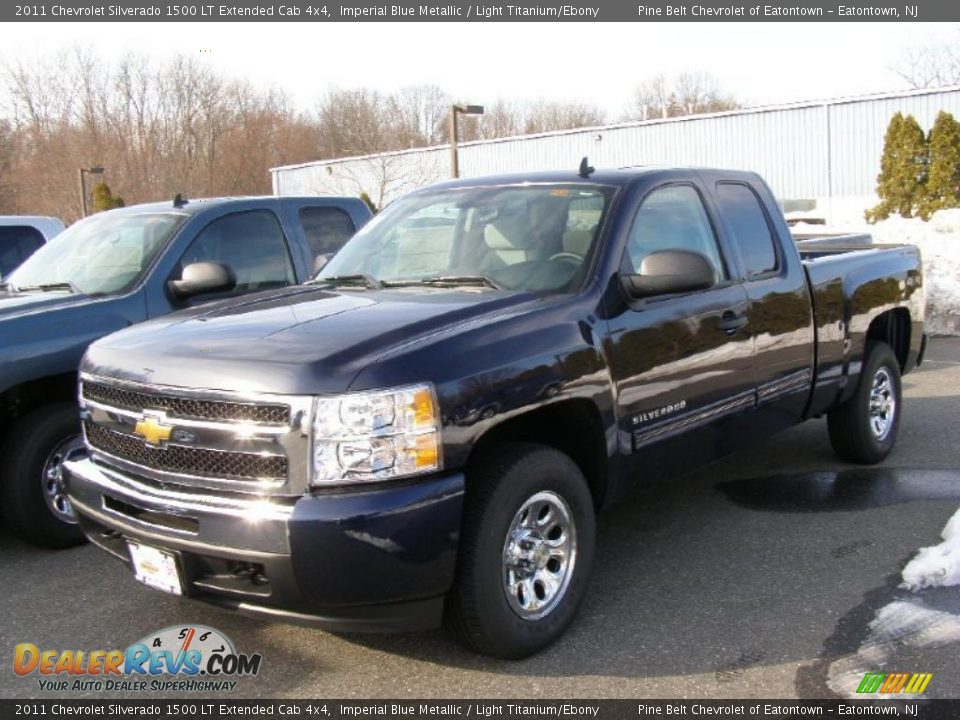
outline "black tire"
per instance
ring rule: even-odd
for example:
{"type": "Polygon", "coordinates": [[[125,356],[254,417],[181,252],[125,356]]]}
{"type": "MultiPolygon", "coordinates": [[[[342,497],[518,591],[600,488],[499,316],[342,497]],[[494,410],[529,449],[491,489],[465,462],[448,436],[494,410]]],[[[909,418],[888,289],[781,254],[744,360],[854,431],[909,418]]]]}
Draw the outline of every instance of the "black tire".
{"type": "MultiPolygon", "coordinates": [[[[561,636],[573,620],[585,594],[594,556],[596,525],[592,498],[586,481],[576,464],[567,455],[547,446],[520,443],[501,446],[495,452],[480,459],[468,472],[468,483],[455,584],[447,598],[445,621],[448,628],[463,645],[476,652],[503,659],[519,659],[540,651],[561,636]],[[552,511],[559,518],[571,518],[575,552],[566,554],[574,559],[558,577],[569,577],[555,596],[555,602],[540,609],[547,614],[537,618],[523,618],[512,606],[505,586],[506,569],[504,563],[505,544],[522,508],[536,497],[561,499],[552,511]]],[[[542,530],[544,538],[557,529],[548,519],[542,530]]],[[[554,561],[539,556],[537,561],[547,563],[539,572],[545,572],[554,561]]],[[[537,580],[533,578],[531,587],[536,587],[537,580]]]]}
{"type": "Polygon", "coordinates": [[[30,543],[46,548],[67,548],[83,543],[85,538],[78,525],[58,518],[47,505],[42,475],[48,459],[56,448],[81,433],[78,407],[73,403],[57,403],[36,409],[21,418],[10,430],[0,450],[0,507],[5,526],[12,534],[30,543]]]}
{"type": "Polygon", "coordinates": [[[899,361],[890,346],[881,342],[870,342],[867,347],[856,392],[850,399],[828,414],[828,426],[831,443],[836,455],[844,461],[861,464],[875,464],[884,460],[894,447],[899,429],[902,406],[902,393],[899,361]],[[874,422],[878,420],[883,423],[883,413],[878,418],[870,413],[875,384],[885,381],[889,387],[889,397],[894,403],[886,415],[889,419],[882,433],[876,430],[874,422]]]}

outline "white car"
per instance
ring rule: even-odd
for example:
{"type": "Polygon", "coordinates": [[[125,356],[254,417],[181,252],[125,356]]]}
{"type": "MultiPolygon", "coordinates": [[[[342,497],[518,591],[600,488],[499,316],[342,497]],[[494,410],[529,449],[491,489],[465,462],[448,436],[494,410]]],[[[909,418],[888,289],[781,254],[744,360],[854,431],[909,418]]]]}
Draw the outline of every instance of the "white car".
{"type": "Polygon", "coordinates": [[[65,229],[63,222],[58,218],[46,216],[0,216],[0,279],[7,276],[40,247],[65,229]]]}

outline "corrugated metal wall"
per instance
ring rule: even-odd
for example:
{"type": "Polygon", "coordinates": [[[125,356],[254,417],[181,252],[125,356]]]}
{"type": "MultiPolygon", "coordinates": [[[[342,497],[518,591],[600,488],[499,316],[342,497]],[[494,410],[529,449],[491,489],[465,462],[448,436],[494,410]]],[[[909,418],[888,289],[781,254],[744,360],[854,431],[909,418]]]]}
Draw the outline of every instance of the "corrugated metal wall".
{"type": "MultiPolygon", "coordinates": [[[[873,194],[886,127],[893,113],[913,114],[926,131],[941,109],[960,117],[960,87],[807,103],[684,118],[632,123],[465,144],[460,146],[460,169],[463,177],[523,171],[575,168],[584,155],[598,168],[631,165],[693,165],[755,170],[764,176],[781,199],[869,196],[873,194]]],[[[449,174],[449,147],[445,146],[272,169],[276,195],[356,194],[367,192],[379,205],[415,188],[446,179],[449,174]]]]}

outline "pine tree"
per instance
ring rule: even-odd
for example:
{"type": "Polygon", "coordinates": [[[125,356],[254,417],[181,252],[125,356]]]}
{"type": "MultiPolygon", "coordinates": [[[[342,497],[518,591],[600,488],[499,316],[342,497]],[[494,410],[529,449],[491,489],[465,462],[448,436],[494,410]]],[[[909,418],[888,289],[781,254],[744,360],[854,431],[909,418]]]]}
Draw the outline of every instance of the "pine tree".
{"type": "Polygon", "coordinates": [[[93,188],[93,211],[96,212],[124,207],[125,203],[121,196],[114,196],[109,186],[104,182],[100,182],[93,188]]]}
{"type": "Polygon", "coordinates": [[[378,211],[378,209],[366,191],[361,192],[359,197],[368,207],[372,214],[376,214],[378,211]]]}
{"type": "Polygon", "coordinates": [[[922,200],[919,209],[920,216],[927,221],[937,210],[960,206],[960,125],[949,112],[941,111],[938,115],[930,132],[928,144],[928,171],[922,200]]]}
{"type": "Polygon", "coordinates": [[[881,158],[881,171],[877,179],[877,193],[881,202],[864,215],[869,222],[885,219],[895,212],[904,217],[912,217],[921,200],[926,171],[927,145],[923,131],[913,115],[905,117],[899,112],[892,117],[885,136],[883,154],[881,158]]]}

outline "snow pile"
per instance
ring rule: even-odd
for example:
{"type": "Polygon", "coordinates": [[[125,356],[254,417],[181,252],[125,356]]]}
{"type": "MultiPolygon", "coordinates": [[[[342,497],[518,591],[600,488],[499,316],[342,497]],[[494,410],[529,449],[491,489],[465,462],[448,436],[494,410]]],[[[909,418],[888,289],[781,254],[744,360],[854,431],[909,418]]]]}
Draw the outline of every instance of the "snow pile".
{"type": "Polygon", "coordinates": [[[942,532],[943,542],[937,545],[920,549],[914,558],[907,564],[902,572],[903,582],[901,587],[914,591],[922,588],[960,585],[960,509],[950,519],[942,532]]]}
{"type": "Polygon", "coordinates": [[[940,210],[927,222],[917,219],[906,219],[895,216],[874,225],[860,224],[848,224],[831,226],[799,224],[793,228],[794,233],[842,233],[861,232],[870,233],[877,243],[906,243],[918,246],[922,254],[927,301],[926,318],[927,333],[938,335],[960,335],[960,209],[940,210]]]}

